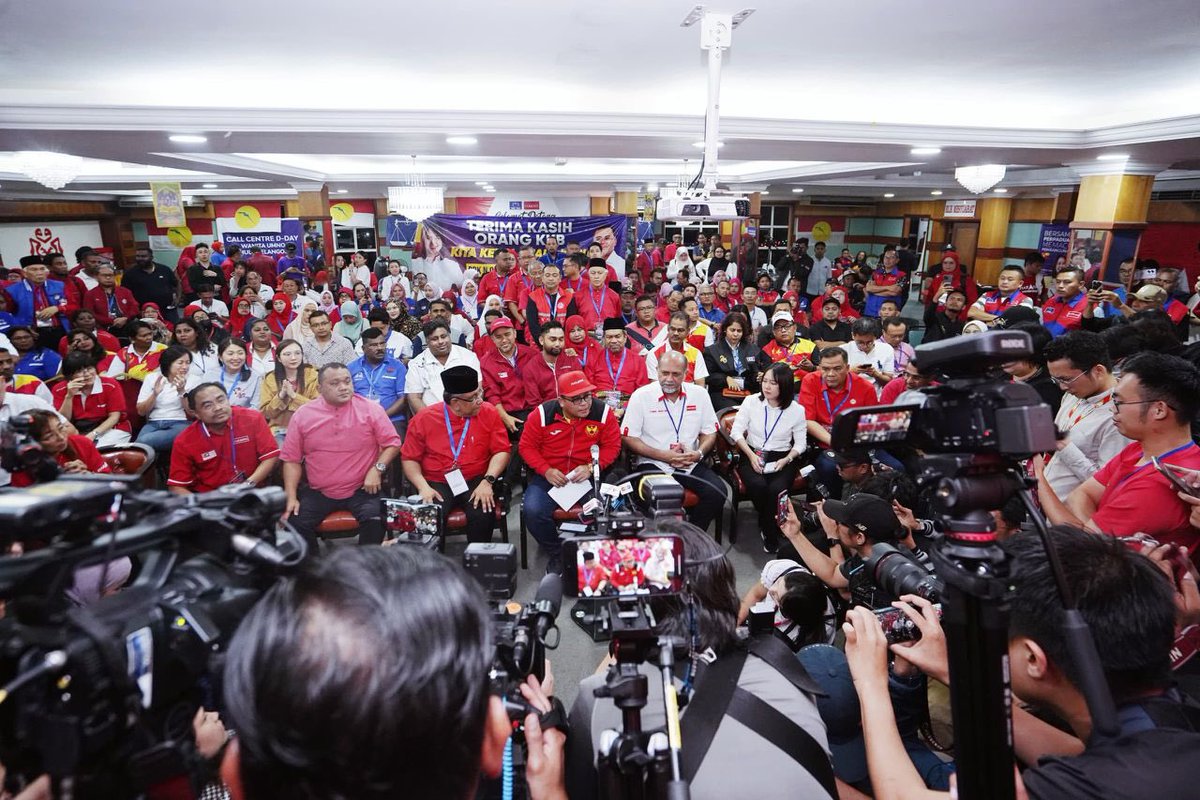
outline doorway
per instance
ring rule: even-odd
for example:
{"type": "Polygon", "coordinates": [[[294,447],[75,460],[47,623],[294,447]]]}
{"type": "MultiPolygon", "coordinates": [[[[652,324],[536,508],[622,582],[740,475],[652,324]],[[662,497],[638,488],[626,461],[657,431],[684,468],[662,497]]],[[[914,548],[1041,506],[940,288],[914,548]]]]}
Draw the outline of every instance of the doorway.
{"type": "Polygon", "coordinates": [[[977,248],[977,243],[980,226],[978,222],[954,222],[949,235],[949,240],[953,245],[959,256],[960,263],[968,265],[968,273],[974,275],[975,260],[977,248]]]}

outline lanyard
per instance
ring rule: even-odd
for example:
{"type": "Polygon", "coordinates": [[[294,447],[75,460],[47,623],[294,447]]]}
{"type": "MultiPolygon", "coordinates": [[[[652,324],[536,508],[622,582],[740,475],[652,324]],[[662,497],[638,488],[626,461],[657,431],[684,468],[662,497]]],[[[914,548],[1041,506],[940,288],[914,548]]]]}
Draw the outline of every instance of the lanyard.
{"type": "Polygon", "coordinates": [[[667,414],[675,433],[675,442],[680,444],[680,432],[686,410],[686,395],[681,392],[680,398],[683,402],[684,407],[677,423],[673,416],[664,396],[659,398],[664,410],[667,414]]]}
{"type": "Polygon", "coordinates": [[[511,274],[501,279],[498,276],[496,279],[497,284],[500,290],[499,294],[503,297],[506,291],[507,285],[511,278],[511,274]]]}
{"type": "Polygon", "coordinates": [[[232,399],[233,395],[237,388],[242,378],[242,371],[240,370],[236,373],[236,377],[234,378],[232,387],[226,387],[225,381],[227,373],[226,369],[222,369],[219,378],[220,383],[223,389],[225,389],[227,395],[232,399]]]}
{"type": "MultiPolygon", "coordinates": [[[[1111,402],[1112,398],[1112,394],[1110,390],[1102,399],[1094,403],[1087,405],[1086,410],[1080,412],[1073,416],[1070,427],[1072,429],[1093,413],[1099,408],[1111,402]]],[[[1081,401],[1076,408],[1085,404],[1081,401]]]]}
{"type": "Polygon", "coordinates": [[[571,279],[566,280],[567,287],[573,292],[580,292],[584,287],[584,279],[581,274],[572,285],[571,279]]]}
{"type": "Polygon", "coordinates": [[[452,469],[458,469],[459,459],[459,455],[464,448],[469,430],[471,419],[467,418],[464,425],[461,436],[457,444],[455,443],[448,407],[443,406],[444,418],[453,462],[452,469]]]}
{"type": "MultiPolygon", "coordinates": [[[[245,476],[238,467],[237,460],[236,441],[233,424],[232,415],[228,424],[230,448],[229,460],[231,465],[233,476],[233,482],[239,482],[245,480],[245,476]]],[[[205,434],[214,452],[216,452],[216,448],[209,431],[205,425],[204,428],[205,434]]]]}
{"type": "Polygon", "coordinates": [[[846,394],[836,407],[831,407],[829,388],[824,389],[822,393],[823,399],[831,424],[835,416],[850,398],[851,394],[852,374],[848,374],[845,389],[846,394]]]}
{"type": "Polygon", "coordinates": [[[556,315],[558,295],[557,293],[552,295],[545,295],[548,303],[549,315],[549,319],[556,320],[556,315]]]}
{"type": "Polygon", "coordinates": [[[614,372],[611,361],[611,354],[607,350],[605,353],[605,358],[607,369],[613,384],[613,389],[616,391],[618,378],[621,374],[628,354],[628,350],[623,350],[621,358],[616,370],[614,372]]]}
{"type": "MultiPolygon", "coordinates": [[[[1157,461],[1164,462],[1169,457],[1184,450],[1189,449],[1195,445],[1190,441],[1159,456],[1157,461]]],[[[1134,477],[1153,462],[1148,462],[1137,467],[1123,477],[1117,482],[1116,486],[1120,486],[1134,477]]]]}
{"type": "Polygon", "coordinates": [[[604,289],[601,290],[600,295],[600,302],[596,301],[596,291],[589,286],[589,300],[595,311],[598,319],[602,319],[602,309],[606,298],[604,289]]]}
{"type": "Polygon", "coordinates": [[[378,394],[376,390],[376,385],[382,373],[388,364],[384,361],[376,368],[373,375],[366,369],[364,363],[364,378],[367,382],[368,386],[368,392],[371,397],[377,398],[378,394]]]}
{"type": "Polygon", "coordinates": [[[110,314],[116,315],[118,311],[118,306],[115,293],[108,295],[108,305],[110,314]]]}
{"type": "Polygon", "coordinates": [[[743,369],[743,362],[738,350],[735,346],[730,348],[736,373],[740,376],[743,369]]]}
{"type": "MultiPolygon", "coordinates": [[[[769,405],[764,400],[764,437],[762,447],[765,449],[771,436],[781,420],[784,413],[784,409],[780,409],[775,421],[768,430],[767,425],[769,410],[769,405]]],[[[825,400],[828,404],[828,399],[825,400]]]]}

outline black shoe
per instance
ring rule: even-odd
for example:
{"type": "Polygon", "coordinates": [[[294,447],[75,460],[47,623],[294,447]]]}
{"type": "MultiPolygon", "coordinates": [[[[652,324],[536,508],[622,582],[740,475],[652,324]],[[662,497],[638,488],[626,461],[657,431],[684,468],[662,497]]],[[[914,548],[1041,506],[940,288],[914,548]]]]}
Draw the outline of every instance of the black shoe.
{"type": "Polygon", "coordinates": [[[762,542],[762,546],[765,553],[773,555],[777,553],[779,545],[776,537],[769,537],[765,530],[760,530],[760,535],[762,542]]]}

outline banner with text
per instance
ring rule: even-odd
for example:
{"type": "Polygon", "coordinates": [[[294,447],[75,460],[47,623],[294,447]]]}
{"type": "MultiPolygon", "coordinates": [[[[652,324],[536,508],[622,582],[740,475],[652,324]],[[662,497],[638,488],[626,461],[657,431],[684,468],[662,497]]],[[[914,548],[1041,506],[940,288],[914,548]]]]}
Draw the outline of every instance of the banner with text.
{"type": "MultiPolygon", "coordinates": [[[[603,257],[621,278],[625,276],[625,253],[627,218],[623,215],[572,217],[494,217],[436,214],[424,220],[418,227],[415,236],[418,246],[414,253],[414,270],[419,268],[418,260],[428,263],[450,261],[460,270],[475,269],[482,273],[492,268],[497,249],[509,249],[516,251],[525,246],[532,246],[539,257],[544,253],[546,239],[553,235],[558,239],[560,252],[569,243],[577,243],[583,251],[594,242],[600,245],[603,257]]],[[[403,235],[389,217],[389,240],[393,231],[403,235]]]]}
{"type": "Polygon", "coordinates": [[[247,226],[232,219],[218,218],[216,226],[226,250],[232,245],[239,245],[242,249],[244,257],[248,257],[252,247],[260,247],[263,253],[272,257],[283,255],[287,244],[291,243],[296,245],[298,252],[302,251],[302,245],[304,233],[301,220],[294,218],[263,218],[256,219],[254,226],[247,226]]]}
{"type": "Polygon", "coordinates": [[[1043,224],[1040,231],[1038,249],[1044,257],[1043,272],[1052,272],[1055,264],[1060,257],[1065,257],[1070,249],[1071,232],[1069,224],[1043,224]]]}

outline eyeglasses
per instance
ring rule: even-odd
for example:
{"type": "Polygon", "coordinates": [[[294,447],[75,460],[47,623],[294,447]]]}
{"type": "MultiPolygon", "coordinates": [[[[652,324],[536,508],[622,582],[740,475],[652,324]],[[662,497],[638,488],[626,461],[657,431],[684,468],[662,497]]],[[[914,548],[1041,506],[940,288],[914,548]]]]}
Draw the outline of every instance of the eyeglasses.
{"type": "Polygon", "coordinates": [[[1068,389],[1074,382],[1088,373],[1088,371],[1084,371],[1067,380],[1057,377],[1051,376],[1051,381],[1062,389],[1068,389]]]}
{"type": "Polygon", "coordinates": [[[467,403],[472,404],[482,403],[484,398],[483,392],[478,392],[471,395],[455,395],[451,398],[467,403]]]}
{"type": "Polygon", "coordinates": [[[1118,411],[1121,407],[1129,405],[1148,404],[1158,402],[1162,402],[1174,411],[1174,407],[1162,400],[1158,399],[1131,401],[1119,401],[1114,398],[1112,401],[1114,411],[1118,411]]]}
{"type": "Polygon", "coordinates": [[[562,401],[573,403],[580,403],[592,399],[592,395],[589,393],[568,397],[566,396],[562,397],[562,401]]]}

